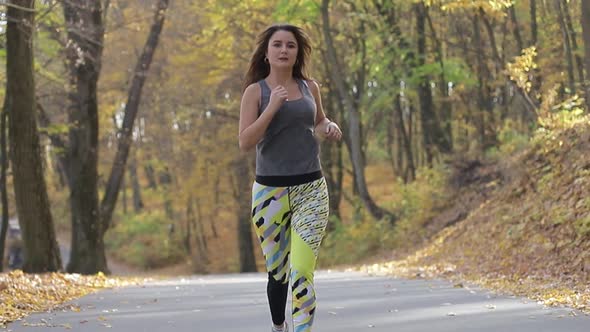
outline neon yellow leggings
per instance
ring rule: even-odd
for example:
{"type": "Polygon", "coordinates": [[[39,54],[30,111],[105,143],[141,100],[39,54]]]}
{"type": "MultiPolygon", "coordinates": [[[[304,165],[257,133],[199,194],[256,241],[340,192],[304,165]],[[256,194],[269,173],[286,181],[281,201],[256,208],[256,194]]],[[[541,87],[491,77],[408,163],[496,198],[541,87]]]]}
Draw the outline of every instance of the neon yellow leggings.
{"type": "Polygon", "coordinates": [[[321,178],[312,182],[294,186],[284,187],[270,187],[255,182],[253,186],[252,213],[254,226],[259,239],[266,262],[266,267],[269,274],[268,294],[271,311],[275,324],[281,324],[281,310],[284,319],[284,311],[289,278],[291,282],[294,332],[309,332],[313,323],[314,314],[316,307],[316,297],[313,284],[314,272],[320,244],[323,237],[328,220],[328,193],[325,179],[321,178]]]}

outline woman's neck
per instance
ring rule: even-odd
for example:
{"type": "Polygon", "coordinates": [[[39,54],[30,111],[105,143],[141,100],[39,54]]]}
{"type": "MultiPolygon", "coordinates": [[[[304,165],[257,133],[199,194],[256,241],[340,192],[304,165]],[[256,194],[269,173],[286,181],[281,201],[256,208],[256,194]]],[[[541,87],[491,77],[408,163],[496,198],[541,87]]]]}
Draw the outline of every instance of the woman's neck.
{"type": "Polygon", "coordinates": [[[270,72],[266,79],[271,85],[276,86],[278,85],[287,86],[287,84],[293,80],[292,69],[293,68],[283,69],[271,68],[270,72]]]}

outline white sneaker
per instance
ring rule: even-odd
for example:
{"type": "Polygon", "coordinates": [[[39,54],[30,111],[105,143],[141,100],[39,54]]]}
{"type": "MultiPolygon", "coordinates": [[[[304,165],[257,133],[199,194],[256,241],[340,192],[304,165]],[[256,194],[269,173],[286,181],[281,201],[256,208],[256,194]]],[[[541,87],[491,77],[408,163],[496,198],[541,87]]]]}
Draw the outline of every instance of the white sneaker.
{"type": "Polygon", "coordinates": [[[285,320],[283,327],[281,329],[277,329],[274,325],[273,323],[272,328],[271,332],[287,332],[289,331],[288,326],[288,325],[285,320]]]}

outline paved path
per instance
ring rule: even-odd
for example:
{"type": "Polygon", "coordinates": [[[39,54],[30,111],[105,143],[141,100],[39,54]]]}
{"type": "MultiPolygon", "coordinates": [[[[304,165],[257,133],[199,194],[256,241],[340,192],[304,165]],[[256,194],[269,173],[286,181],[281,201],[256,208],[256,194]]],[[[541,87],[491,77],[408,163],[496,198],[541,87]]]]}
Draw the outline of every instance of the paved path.
{"type": "MultiPolygon", "coordinates": [[[[356,332],[360,331],[415,332],[462,332],[466,331],[539,332],[590,332],[590,316],[564,308],[547,308],[525,299],[497,296],[481,289],[454,288],[452,284],[443,281],[401,280],[379,277],[369,277],[358,273],[330,272],[319,272],[316,276],[319,305],[314,332],[356,332]]],[[[269,332],[269,318],[265,295],[265,282],[263,274],[244,274],[246,275],[199,276],[151,283],[142,287],[132,287],[103,291],[85,297],[71,303],[80,307],[80,311],[65,310],[31,315],[23,321],[10,324],[7,331],[22,331],[51,330],[131,332],[149,331],[208,332],[269,332]]]]}

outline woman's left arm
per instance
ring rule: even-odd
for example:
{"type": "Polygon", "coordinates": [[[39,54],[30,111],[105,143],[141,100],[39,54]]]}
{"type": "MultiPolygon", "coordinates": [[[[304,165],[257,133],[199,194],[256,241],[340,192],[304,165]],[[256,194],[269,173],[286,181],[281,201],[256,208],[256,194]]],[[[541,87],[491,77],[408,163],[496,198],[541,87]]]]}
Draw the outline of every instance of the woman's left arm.
{"type": "Polygon", "coordinates": [[[335,140],[340,140],[342,136],[342,133],[338,125],[334,122],[327,118],[323,110],[319,85],[315,81],[311,80],[307,82],[313,96],[315,100],[316,107],[315,132],[324,138],[335,140]]]}

